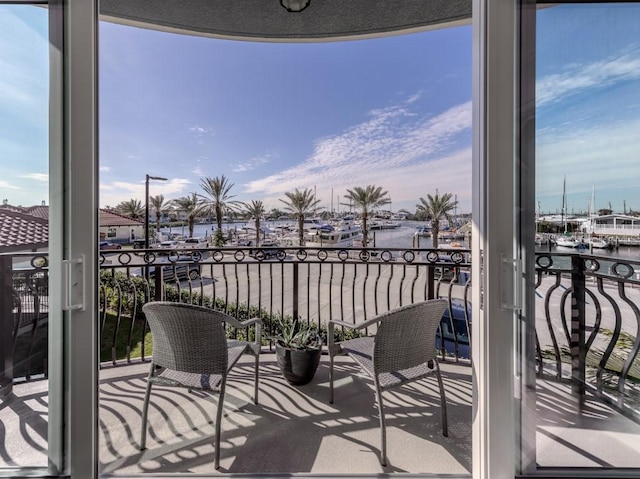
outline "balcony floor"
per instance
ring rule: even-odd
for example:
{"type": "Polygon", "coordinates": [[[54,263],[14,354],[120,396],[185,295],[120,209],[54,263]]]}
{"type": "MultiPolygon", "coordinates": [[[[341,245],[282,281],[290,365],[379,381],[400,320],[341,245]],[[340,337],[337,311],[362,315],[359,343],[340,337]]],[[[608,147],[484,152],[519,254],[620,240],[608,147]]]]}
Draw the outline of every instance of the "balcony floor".
{"type": "MultiPolygon", "coordinates": [[[[290,386],[282,377],[271,353],[261,357],[259,406],[252,403],[252,365],[245,362],[236,367],[227,385],[223,424],[220,473],[303,473],[338,474],[397,472],[432,472],[469,475],[471,459],[471,388],[469,366],[446,365],[445,380],[448,396],[449,438],[442,437],[440,409],[435,378],[430,378],[399,390],[386,393],[389,467],[383,468],[379,462],[379,426],[372,382],[359,374],[359,368],[347,358],[340,358],[336,371],[335,402],[328,404],[328,358],[324,357],[312,383],[297,387],[290,386]]],[[[150,427],[146,452],[139,452],[140,411],[148,365],[127,367],[127,377],[120,368],[102,371],[101,434],[101,461],[104,472],[136,473],[153,471],[213,473],[213,442],[216,395],[171,388],[154,389],[149,416],[150,427]]]]}
{"type": "MultiPolygon", "coordinates": [[[[228,383],[222,424],[221,473],[291,473],[334,474],[425,473],[468,476],[471,469],[471,439],[472,401],[471,368],[465,364],[442,363],[449,415],[449,438],[442,437],[437,386],[433,377],[384,395],[386,402],[389,467],[382,467],[378,460],[380,437],[372,382],[360,374],[356,365],[348,358],[340,358],[336,371],[335,403],[328,404],[328,358],[324,357],[314,380],[308,385],[293,388],[280,375],[273,353],[261,355],[259,405],[254,405],[251,398],[252,382],[250,358],[236,366],[228,383]]],[[[185,472],[213,474],[213,435],[217,396],[198,392],[190,393],[183,389],[154,387],[149,415],[149,429],[146,451],[139,452],[140,416],[148,364],[137,364],[100,370],[100,470],[104,473],[124,474],[185,472]]],[[[575,403],[567,384],[538,380],[536,445],[539,466],[590,467],[640,467],[640,427],[589,396],[583,415],[575,414],[575,403]]],[[[47,381],[15,384],[14,398],[0,406],[0,417],[3,429],[0,466],[46,465],[47,381]]]]}

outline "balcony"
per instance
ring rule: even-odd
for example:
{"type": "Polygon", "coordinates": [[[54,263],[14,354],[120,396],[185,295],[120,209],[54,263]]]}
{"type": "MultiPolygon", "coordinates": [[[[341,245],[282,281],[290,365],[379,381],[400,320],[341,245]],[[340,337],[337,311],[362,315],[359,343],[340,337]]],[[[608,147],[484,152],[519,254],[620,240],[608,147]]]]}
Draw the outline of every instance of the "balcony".
{"type": "MultiPolygon", "coordinates": [[[[437,387],[431,379],[387,394],[389,468],[378,464],[379,432],[372,382],[359,375],[356,364],[343,357],[337,367],[336,401],[328,404],[328,357],[324,357],[311,384],[293,388],[282,378],[269,345],[265,343],[261,357],[259,406],[252,403],[249,363],[241,363],[229,380],[224,411],[220,473],[427,473],[469,475],[471,468],[472,370],[468,359],[471,316],[454,306],[470,302],[469,251],[441,250],[269,250],[226,249],[204,250],[187,260],[178,255],[164,256],[157,250],[102,254],[100,327],[103,361],[100,373],[100,468],[103,473],[214,472],[212,443],[217,396],[166,388],[151,400],[147,451],[138,452],[140,417],[150,352],[142,339],[145,321],[135,313],[144,301],[157,298],[209,304],[215,295],[215,306],[238,316],[259,310],[267,316],[285,314],[321,325],[331,318],[358,322],[401,305],[432,297],[450,298],[450,317],[461,319],[442,323],[440,346],[449,417],[449,438],[441,436],[437,387]],[[188,275],[195,263],[199,275],[188,275]]],[[[539,253],[536,258],[536,460],[540,467],[640,467],[638,436],[638,334],[640,293],[635,275],[639,262],[612,263],[611,258],[573,254],[539,253]],[[572,295],[581,300],[571,312],[572,295]]],[[[18,361],[29,374],[13,379],[11,396],[0,405],[5,441],[0,466],[46,464],[47,381],[39,361],[18,361]]],[[[14,288],[11,322],[20,325],[18,337],[35,338],[46,325],[46,264],[34,257],[33,267],[12,272],[14,288]]],[[[29,340],[23,350],[38,350],[29,340]]]]}

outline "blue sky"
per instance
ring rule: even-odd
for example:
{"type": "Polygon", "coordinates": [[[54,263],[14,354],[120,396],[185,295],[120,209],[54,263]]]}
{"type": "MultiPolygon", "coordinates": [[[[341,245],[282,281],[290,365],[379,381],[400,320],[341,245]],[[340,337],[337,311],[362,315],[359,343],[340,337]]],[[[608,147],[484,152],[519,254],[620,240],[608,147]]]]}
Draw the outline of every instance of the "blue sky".
{"type": "Polygon", "coordinates": [[[607,208],[610,201],[613,211],[622,212],[626,200],[627,210],[640,211],[640,4],[621,4],[605,6],[593,4],[550,8],[540,11],[537,19],[538,39],[537,43],[536,180],[537,198],[543,211],[554,211],[562,207],[563,179],[566,175],[568,211],[586,211],[594,188],[596,209],[607,208]]]}
{"type": "Polygon", "coordinates": [[[143,197],[140,180],[147,173],[171,179],[169,183],[154,183],[151,189],[168,197],[199,191],[199,177],[225,175],[235,184],[233,191],[239,200],[263,199],[268,208],[281,207],[285,192],[300,188],[314,188],[325,207],[330,209],[333,189],[334,209],[348,188],[376,184],[389,191],[394,210],[404,206],[413,210],[420,197],[438,190],[453,192],[469,210],[471,181],[471,32],[469,27],[372,40],[337,43],[292,44],[225,41],[153,32],[104,23],[101,27],[101,203],[114,205],[120,198],[143,197]]]}
{"type": "MultiPolygon", "coordinates": [[[[144,200],[144,174],[170,178],[168,182],[151,182],[150,193],[172,198],[200,191],[200,177],[225,175],[235,184],[233,192],[240,201],[263,199],[268,209],[280,207],[285,192],[298,188],[315,188],[325,208],[336,207],[347,188],[376,184],[389,191],[393,209],[414,209],[419,197],[437,190],[457,195],[461,211],[471,210],[471,26],[377,39],[336,43],[288,44],[231,41],[185,36],[103,23],[100,27],[100,200],[101,207],[132,198],[144,200]]],[[[640,208],[640,6],[628,4],[609,7],[574,5],[544,9],[538,15],[536,198],[544,212],[561,208],[562,182],[566,175],[570,210],[586,210],[594,186],[597,209],[612,204],[615,210],[640,208]]],[[[2,6],[0,10],[0,166],[0,192],[13,204],[37,204],[47,199],[47,78],[46,14],[39,8],[2,6]]]]}

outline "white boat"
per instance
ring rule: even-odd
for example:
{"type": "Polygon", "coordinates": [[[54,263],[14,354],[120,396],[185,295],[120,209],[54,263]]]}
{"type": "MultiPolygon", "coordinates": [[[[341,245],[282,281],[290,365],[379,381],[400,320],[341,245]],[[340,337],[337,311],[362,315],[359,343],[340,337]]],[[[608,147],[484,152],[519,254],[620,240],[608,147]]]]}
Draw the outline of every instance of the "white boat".
{"type": "Polygon", "coordinates": [[[541,246],[548,245],[549,241],[548,237],[544,236],[541,234],[536,234],[535,237],[535,242],[536,246],[541,246]]]}
{"type": "Polygon", "coordinates": [[[575,237],[561,235],[561,236],[556,237],[555,241],[557,246],[569,248],[577,248],[582,243],[574,238],[575,237]]]}
{"type": "Polygon", "coordinates": [[[438,239],[444,241],[449,241],[465,239],[465,234],[456,230],[447,230],[445,231],[441,231],[438,235],[438,239]]]}
{"type": "Polygon", "coordinates": [[[414,235],[417,236],[427,237],[431,237],[431,228],[428,226],[417,226],[414,235]]]}
{"type": "Polygon", "coordinates": [[[371,231],[376,230],[380,230],[384,228],[384,220],[372,219],[367,221],[367,229],[371,231]]]}
{"type": "Polygon", "coordinates": [[[307,218],[303,220],[303,229],[310,234],[313,235],[320,231],[325,232],[331,231],[335,228],[329,224],[324,222],[320,219],[316,218],[307,218]]]}
{"type": "Polygon", "coordinates": [[[590,237],[592,238],[587,238],[586,237],[585,242],[588,247],[602,249],[607,249],[612,247],[611,243],[607,240],[603,238],[595,237],[590,237]]]}
{"type": "Polygon", "coordinates": [[[306,235],[305,246],[310,247],[325,247],[329,248],[338,247],[349,247],[354,246],[354,242],[362,242],[362,232],[361,228],[351,221],[343,221],[334,227],[332,231],[326,231],[318,230],[313,234],[306,235]]]}

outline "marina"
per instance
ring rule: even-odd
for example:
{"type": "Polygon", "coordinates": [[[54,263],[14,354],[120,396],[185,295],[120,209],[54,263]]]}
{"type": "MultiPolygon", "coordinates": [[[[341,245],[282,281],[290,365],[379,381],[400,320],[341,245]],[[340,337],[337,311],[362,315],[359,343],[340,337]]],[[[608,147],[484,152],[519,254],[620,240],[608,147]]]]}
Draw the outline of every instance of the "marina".
{"type": "MultiPolygon", "coordinates": [[[[546,234],[538,234],[534,240],[536,251],[556,251],[560,252],[573,250],[585,254],[590,254],[592,250],[597,250],[597,255],[633,260],[640,259],[640,240],[634,241],[620,239],[612,243],[612,247],[608,248],[603,247],[604,243],[593,241],[592,243],[573,241],[574,246],[566,247],[555,244],[558,235],[546,234]]],[[[399,222],[399,226],[391,229],[374,230],[369,232],[370,239],[369,246],[380,248],[432,248],[432,238],[421,232],[428,230],[427,222],[406,220],[399,222]]],[[[266,221],[261,223],[261,227],[265,229],[264,240],[271,242],[278,246],[289,247],[297,246],[298,236],[294,220],[285,220],[281,221],[266,221]]],[[[247,222],[224,223],[223,230],[226,237],[243,238],[249,241],[255,241],[255,230],[249,232],[245,229],[247,222]]],[[[215,229],[215,224],[196,224],[194,228],[194,237],[210,238],[215,229]]],[[[469,236],[465,235],[464,239],[448,240],[439,239],[439,246],[453,243],[459,247],[470,248],[469,236]]],[[[183,234],[188,231],[186,227],[161,228],[161,234],[183,234]]],[[[322,239],[322,246],[319,241],[306,245],[316,247],[335,247],[336,245],[322,239]]],[[[322,233],[317,239],[323,236],[330,237],[332,233],[322,233]]],[[[347,242],[343,242],[338,247],[347,247],[347,242]]],[[[355,247],[360,245],[356,242],[355,247]]]]}

